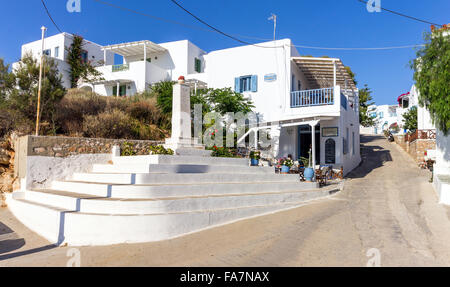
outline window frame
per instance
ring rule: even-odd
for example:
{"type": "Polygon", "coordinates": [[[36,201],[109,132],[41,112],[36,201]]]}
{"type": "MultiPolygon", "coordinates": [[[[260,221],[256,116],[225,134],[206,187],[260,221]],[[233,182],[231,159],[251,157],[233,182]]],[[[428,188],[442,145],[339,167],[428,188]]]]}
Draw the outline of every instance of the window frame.
{"type": "Polygon", "coordinates": [[[251,80],[252,76],[250,75],[248,76],[243,76],[239,78],[240,84],[240,91],[241,93],[246,92],[251,92],[251,80]],[[245,87],[243,86],[246,85],[245,87]]]}

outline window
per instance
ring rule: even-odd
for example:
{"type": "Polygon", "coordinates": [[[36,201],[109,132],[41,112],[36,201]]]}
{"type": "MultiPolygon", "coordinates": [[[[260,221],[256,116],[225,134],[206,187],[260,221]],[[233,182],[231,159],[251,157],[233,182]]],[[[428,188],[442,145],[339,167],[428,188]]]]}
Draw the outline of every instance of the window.
{"type": "Polygon", "coordinates": [[[355,132],[352,132],[352,154],[355,155],[355,132]]]}
{"type": "Polygon", "coordinates": [[[45,51],[44,49],[43,54],[47,56],[51,56],[51,50],[49,49],[46,50],[45,51]]]}
{"type": "Polygon", "coordinates": [[[251,90],[251,78],[249,75],[248,77],[244,77],[240,78],[240,92],[246,92],[251,90]]]}
{"type": "Polygon", "coordinates": [[[244,76],[236,78],[235,79],[235,92],[239,93],[246,92],[257,92],[257,77],[258,76],[255,75],[251,76],[244,76]]]}
{"type": "Polygon", "coordinates": [[[202,63],[200,59],[196,58],[195,59],[195,71],[199,73],[203,72],[202,71],[202,63]]]}
{"type": "Polygon", "coordinates": [[[86,63],[88,62],[88,52],[86,51],[82,51],[81,56],[83,62],[86,63]]]}
{"type": "Polygon", "coordinates": [[[299,79],[297,85],[297,90],[299,91],[303,90],[302,89],[301,81],[299,79]]]}
{"type": "Polygon", "coordinates": [[[57,58],[59,57],[59,46],[57,47],[55,47],[54,52],[54,57],[57,58]]]}
{"type": "Polygon", "coordinates": [[[349,130],[347,127],[346,132],[346,136],[347,137],[343,138],[343,154],[347,154],[348,153],[349,143],[348,145],[349,134],[349,130]]]}
{"type": "Polygon", "coordinates": [[[292,93],[294,91],[296,91],[295,86],[295,75],[292,75],[291,82],[291,89],[292,93]]]}
{"type": "Polygon", "coordinates": [[[380,119],[384,118],[384,112],[380,112],[379,114],[379,118],[382,118],[380,119]]]}

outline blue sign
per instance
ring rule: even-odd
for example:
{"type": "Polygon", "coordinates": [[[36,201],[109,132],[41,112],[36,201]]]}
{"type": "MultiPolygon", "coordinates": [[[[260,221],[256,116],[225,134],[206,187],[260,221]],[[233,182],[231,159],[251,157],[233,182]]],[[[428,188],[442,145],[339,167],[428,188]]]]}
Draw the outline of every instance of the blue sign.
{"type": "Polygon", "coordinates": [[[269,74],[264,76],[264,81],[267,82],[273,82],[277,80],[277,75],[275,74],[269,74]]]}

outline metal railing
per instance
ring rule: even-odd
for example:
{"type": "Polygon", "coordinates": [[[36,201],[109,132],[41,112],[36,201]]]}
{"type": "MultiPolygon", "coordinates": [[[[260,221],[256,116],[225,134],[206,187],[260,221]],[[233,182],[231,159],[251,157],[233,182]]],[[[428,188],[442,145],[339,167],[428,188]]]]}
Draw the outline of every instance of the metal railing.
{"type": "Polygon", "coordinates": [[[324,89],[307,90],[297,91],[291,92],[291,108],[304,107],[312,106],[329,105],[334,105],[334,88],[322,88],[324,89]]]}
{"type": "Polygon", "coordinates": [[[116,72],[125,71],[129,70],[129,64],[122,64],[118,65],[113,65],[112,68],[112,72],[116,72]]]}

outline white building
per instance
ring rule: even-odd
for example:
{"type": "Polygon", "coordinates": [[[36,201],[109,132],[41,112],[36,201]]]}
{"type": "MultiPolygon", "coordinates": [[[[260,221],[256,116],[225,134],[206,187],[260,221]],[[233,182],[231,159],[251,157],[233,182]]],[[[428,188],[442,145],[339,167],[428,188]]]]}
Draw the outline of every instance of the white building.
{"type": "Polygon", "coordinates": [[[368,112],[369,116],[373,118],[374,122],[374,126],[369,128],[364,128],[365,133],[374,134],[383,134],[384,130],[389,130],[392,125],[396,123],[398,124],[397,113],[397,106],[393,105],[381,105],[379,106],[373,105],[368,108],[368,112]]]}
{"type": "MultiPolygon", "coordinates": [[[[143,41],[111,45],[102,47],[87,41],[85,55],[87,59],[103,60],[103,64],[97,68],[103,75],[104,80],[96,83],[80,83],[79,87],[88,89],[105,96],[119,95],[130,96],[143,91],[156,82],[167,80],[177,80],[179,76],[185,76],[188,82],[212,88],[223,88],[230,87],[251,99],[259,116],[260,129],[270,129],[272,136],[275,140],[272,147],[274,156],[279,157],[291,155],[296,159],[302,156],[307,158],[309,149],[313,149],[313,159],[316,164],[329,164],[337,168],[343,167],[345,174],[360,164],[359,110],[358,89],[339,58],[326,58],[301,57],[289,39],[275,41],[215,51],[207,53],[187,40],[158,44],[148,41],[143,41]],[[123,64],[114,64],[114,54],[123,56],[123,64]]],[[[49,56],[58,58],[65,83],[67,83],[68,72],[65,66],[62,50],[70,45],[70,34],[63,33],[46,39],[45,48],[51,50],[49,56]]],[[[40,48],[40,40],[23,46],[22,51],[31,49],[34,55],[38,55],[40,48]]]]}

